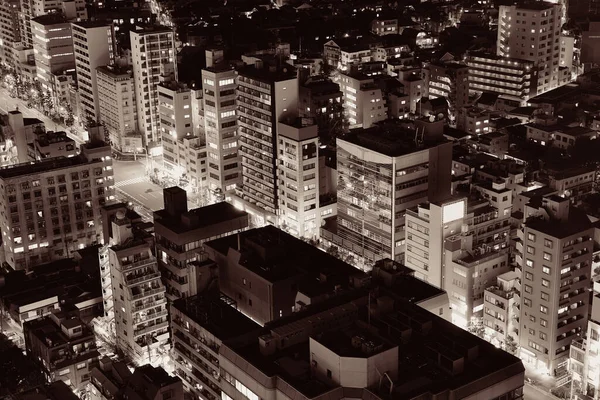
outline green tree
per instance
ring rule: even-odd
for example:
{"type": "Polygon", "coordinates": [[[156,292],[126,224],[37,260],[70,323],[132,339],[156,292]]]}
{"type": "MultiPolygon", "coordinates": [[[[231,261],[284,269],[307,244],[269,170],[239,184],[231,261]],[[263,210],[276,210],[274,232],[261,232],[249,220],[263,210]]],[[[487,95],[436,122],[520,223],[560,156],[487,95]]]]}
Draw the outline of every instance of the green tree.
{"type": "Polygon", "coordinates": [[[509,334],[506,338],[504,345],[504,350],[509,353],[513,355],[516,355],[518,349],[518,345],[514,338],[510,335],[509,334]]]}
{"type": "Polygon", "coordinates": [[[65,125],[68,127],[74,126],[73,125],[75,121],[74,118],[74,114],[72,108],[69,106],[67,110],[67,114],[65,118],[65,125]]]}
{"type": "Polygon", "coordinates": [[[43,93],[42,102],[42,108],[44,112],[48,115],[52,115],[54,112],[54,104],[53,100],[52,95],[48,89],[47,91],[43,93]]]}
{"type": "Polygon", "coordinates": [[[485,328],[483,324],[483,322],[481,318],[472,318],[467,327],[467,330],[471,333],[481,338],[483,338],[485,333],[485,328]]]}
{"type": "Polygon", "coordinates": [[[332,245],[327,249],[327,253],[337,258],[341,257],[340,256],[339,248],[336,246],[332,245]]]}

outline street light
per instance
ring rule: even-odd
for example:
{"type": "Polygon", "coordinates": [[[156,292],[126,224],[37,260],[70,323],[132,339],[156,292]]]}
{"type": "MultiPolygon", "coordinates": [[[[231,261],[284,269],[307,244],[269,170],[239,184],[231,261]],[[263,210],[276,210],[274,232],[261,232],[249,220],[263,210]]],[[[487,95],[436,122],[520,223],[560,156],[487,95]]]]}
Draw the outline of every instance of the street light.
{"type": "Polygon", "coordinates": [[[150,175],[151,170],[149,160],[151,157],[146,148],[135,148],[134,153],[134,161],[137,161],[137,154],[141,152],[143,152],[146,156],[146,161],[145,163],[146,175],[150,175]]]}
{"type": "Polygon", "coordinates": [[[140,152],[144,152],[145,155],[148,156],[147,149],[143,148],[135,148],[134,151],[134,161],[137,161],[137,154],[140,152]]]}

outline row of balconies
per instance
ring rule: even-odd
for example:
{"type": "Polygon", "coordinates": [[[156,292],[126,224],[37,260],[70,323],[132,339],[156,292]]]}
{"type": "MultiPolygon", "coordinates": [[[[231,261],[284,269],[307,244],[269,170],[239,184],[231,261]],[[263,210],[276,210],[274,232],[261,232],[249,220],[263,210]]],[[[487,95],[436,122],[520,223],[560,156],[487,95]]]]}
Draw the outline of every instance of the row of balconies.
{"type": "Polygon", "coordinates": [[[162,296],[156,296],[155,298],[148,301],[148,300],[145,301],[140,304],[131,307],[131,312],[134,313],[138,312],[163,305],[166,304],[166,299],[162,296]]]}
{"type": "Polygon", "coordinates": [[[164,292],[165,289],[162,287],[154,287],[156,288],[148,289],[144,289],[139,292],[141,293],[133,294],[131,296],[131,300],[133,301],[145,298],[146,297],[152,296],[152,295],[164,292]]]}
{"type": "Polygon", "coordinates": [[[150,333],[157,331],[164,328],[167,328],[169,325],[168,321],[164,321],[153,325],[144,327],[140,329],[134,330],[133,334],[135,338],[136,337],[150,333]]]}

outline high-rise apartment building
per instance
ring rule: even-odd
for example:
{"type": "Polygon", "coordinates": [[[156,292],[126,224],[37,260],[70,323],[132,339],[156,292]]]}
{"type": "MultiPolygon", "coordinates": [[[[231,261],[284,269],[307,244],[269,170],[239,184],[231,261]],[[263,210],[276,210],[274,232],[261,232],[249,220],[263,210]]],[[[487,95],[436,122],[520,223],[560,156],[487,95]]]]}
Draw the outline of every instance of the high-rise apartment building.
{"type": "Polygon", "coordinates": [[[110,263],[109,250],[111,246],[112,228],[112,221],[119,212],[124,213],[125,217],[133,224],[141,223],[141,216],[128,207],[127,203],[114,203],[114,202],[101,207],[101,217],[103,234],[102,241],[103,245],[98,250],[98,255],[103,302],[103,318],[98,320],[99,323],[105,322],[103,327],[113,342],[116,337],[114,318],[114,305],[112,275],[110,263]]]}
{"type": "Polygon", "coordinates": [[[61,7],[59,12],[61,12],[71,21],[86,21],[88,18],[87,9],[85,0],[61,0],[61,7]]]}
{"type": "Polygon", "coordinates": [[[115,323],[116,343],[119,349],[138,365],[149,363],[160,365],[162,356],[166,350],[164,347],[169,338],[165,290],[158,267],[156,258],[152,254],[153,239],[151,234],[129,220],[123,211],[118,211],[112,220],[112,231],[108,253],[111,273],[115,323]]]}
{"type": "Polygon", "coordinates": [[[387,108],[384,95],[380,87],[375,83],[374,78],[358,72],[352,72],[341,76],[340,89],[343,95],[343,103],[350,128],[370,128],[373,124],[383,121],[387,118],[387,108]]]}
{"type": "Polygon", "coordinates": [[[58,13],[53,13],[40,16],[32,19],[31,24],[35,62],[37,74],[37,78],[40,82],[44,90],[50,91],[55,101],[58,102],[60,98],[59,76],[75,73],[75,62],[72,33],[71,25],[63,15],[58,13]]]}
{"type": "Polygon", "coordinates": [[[416,276],[448,292],[452,309],[452,321],[455,325],[466,327],[474,316],[481,316],[483,305],[484,291],[490,281],[494,281],[497,276],[509,271],[509,248],[510,213],[499,212],[497,207],[487,200],[479,198],[454,196],[420,205],[414,209],[406,211],[406,249],[405,264],[415,271],[416,276]]]}
{"type": "Polygon", "coordinates": [[[343,247],[356,256],[366,260],[377,260],[383,258],[402,260],[405,236],[404,228],[406,210],[426,201],[434,201],[447,197],[450,193],[452,145],[444,140],[441,134],[421,137],[412,130],[404,128],[393,123],[389,123],[366,129],[357,130],[337,140],[338,193],[337,235],[343,239],[343,247]]]}
{"type": "Polygon", "coordinates": [[[33,4],[33,11],[34,15],[39,16],[50,13],[55,12],[61,8],[62,0],[34,0],[32,4],[33,4]]]}
{"type": "Polygon", "coordinates": [[[569,371],[572,377],[571,384],[571,398],[580,398],[584,397],[591,400],[598,400],[600,396],[599,384],[600,380],[600,372],[597,367],[599,362],[598,342],[600,337],[600,284],[596,282],[593,285],[593,293],[591,311],[590,317],[588,323],[586,334],[581,337],[576,339],[571,343],[569,363],[569,371]]]}
{"type": "Polygon", "coordinates": [[[497,46],[497,54],[502,57],[531,61],[535,64],[537,71],[537,86],[534,93],[539,94],[555,88],[559,85],[560,51],[560,37],[562,24],[561,19],[561,5],[542,1],[529,2],[508,6],[500,6],[499,11],[497,46]]]}
{"type": "Polygon", "coordinates": [[[344,111],[342,103],[342,93],[338,84],[322,76],[312,76],[308,78],[300,81],[299,100],[299,116],[306,117],[315,118],[316,122],[319,127],[319,136],[323,139],[330,139],[334,131],[343,129],[342,121],[344,111]]]}
{"type": "MultiPolygon", "coordinates": [[[[600,21],[597,14],[596,16],[592,17],[586,28],[582,30],[581,39],[581,62],[583,65],[585,73],[586,72],[600,64],[600,21]]],[[[599,8],[600,10],[600,1],[598,3],[599,8]]]]}
{"type": "Polygon", "coordinates": [[[88,118],[97,123],[100,119],[99,92],[97,81],[97,67],[113,64],[115,55],[115,42],[113,26],[109,23],[98,21],[86,21],[80,22],[72,23],[73,48],[75,55],[75,62],[79,100],[78,110],[80,119],[85,122],[88,118]]]}
{"type": "Polygon", "coordinates": [[[496,284],[485,289],[484,296],[483,319],[483,324],[490,342],[495,345],[504,346],[509,342],[516,342],[520,315],[515,311],[518,311],[520,299],[520,274],[514,271],[509,271],[497,276],[496,284]]]}
{"type": "Polygon", "coordinates": [[[32,48],[34,44],[34,39],[35,34],[32,33],[31,19],[49,14],[58,14],[63,15],[68,21],[77,20],[87,20],[87,10],[85,4],[85,0],[20,0],[19,23],[19,29],[21,34],[22,44],[25,48],[32,48]]]}
{"type": "Polygon", "coordinates": [[[520,59],[515,59],[491,54],[479,53],[470,53],[465,60],[469,68],[469,91],[479,93],[488,92],[497,93],[503,98],[511,102],[514,107],[523,105],[524,101],[537,94],[537,75],[534,62],[520,59]]]}
{"type": "Polygon", "coordinates": [[[452,109],[457,110],[468,104],[469,98],[469,68],[465,64],[457,62],[452,61],[448,62],[430,63],[424,71],[425,75],[425,80],[428,85],[428,95],[432,98],[443,97],[447,99],[452,109]]]}
{"type": "MultiPolygon", "coordinates": [[[[257,216],[259,226],[267,220],[275,224],[278,206],[277,143],[278,121],[297,115],[299,88],[295,70],[290,66],[269,66],[258,60],[256,65],[247,65],[238,70],[237,106],[239,143],[239,151],[242,157],[242,186],[238,191],[248,207],[254,210],[249,212],[257,216]]],[[[235,114],[231,111],[221,111],[221,117],[227,113],[235,114]]],[[[236,143],[232,142],[226,146],[235,147],[236,143]]]]}
{"type": "Polygon", "coordinates": [[[234,308],[229,302],[216,296],[204,295],[198,295],[189,298],[177,300],[171,304],[170,311],[173,346],[173,359],[175,366],[175,374],[180,377],[191,395],[197,400],[218,400],[222,398],[219,353],[224,340],[251,333],[258,334],[260,326],[234,308]]]}
{"type": "Polygon", "coordinates": [[[15,45],[19,43],[21,39],[21,35],[19,25],[19,18],[20,4],[19,0],[4,0],[0,2],[0,39],[1,43],[0,50],[0,60],[5,66],[14,67],[15,57],[13,53],[15,45]]]}
{"type": "Polygon", "coordinates": [[[467,199],[462,197],[448,197],[436,201],[431,201],[419,205],[413,209],[406,210],[405,222],[406,226],[406,244],[405,265],[414,270],[417,277],[439,288],[444,288],[445,265],[444,254],[444,243],[449,237],[458,235],[462,232],[464,221],[467,211],[467,199]]]}
{"type": "Polygon", "coordinates": [[[110,146],[98,141],[81,145],[81,153],[74,157],[45,159],[33,164],[25,163],[0,169],[0,181],[3,187],[3,195],[0,203],[5,211],[0,217],[3,235],[4,260],[14,269],[25,269],[54,259],[68,257],[72,251],[101,242],[101,225],[98,221],[100,213],[99,207],[107,201],[114,199],[114,188],[111,152],[110,146]]]}
{"type": "Polygon", "coordinates": [[[227,64],[222,61],[222,51],[207,51],[207,60],[211,60],[211,64],[207,64],[207,68],[202,70],[202,76],[204,91],[203,97],[204,119],[204,127],[206,138],[207,157],[209,161],[207,177],[208,189],[215,194],[222,193],[232,193],[241,182],[242,174],[241,158],[238,149],[238,127],[236,111],[236,97],[237,93],[236,72],[227,64]]]}
{"type": "Polygon", "coordinates": [[[172,81],[161,82],[157,87],[159,104],[159,116],[160,138],[163,150],[163,156],[165,171],[177,180],[187,173],[188,166],[186,164],[188,148],[182,146],[184,138],[193,136],[192,111],[192,97],[191,92],[187,85],[172,81]]]}
{"type": "Polygon", "coordinates": [[[144,145],[149,149],[154,144],[159,144],[161,139],[160,134],[160,125],[158,85],[161,81],[161,75],[167,73],[171,74],[173,80],[177,80],[174,31],[170,28],[161,26],[137,26],[130,31],[134,85],[137,105],[138,127],[142,134],[144,145]]]}
{"type": "Polygon", "coordinates": [[[212,282],[210,274],[202,273],[203,266],[208,262],[203,245],[207,241],[243,231],[248,228],[248,214],[225,202],[221,202],[205,207],[188,210],[186,191],[178,187],[172,187],[163,190],[165,208],[154,213],[156,248],[158,263],[166,289],[167,299],[172,300],[192,296],[199,293],[212,282]]]}
{"type": "Polygon", "coordinates": [[[21,34],[23,44],[25,48],[33,48],[33,41],[31,29],[31,19],[37,16],[33,14],[34,10],[33,4],[34,0],[19,0],[20,5],[19,20],[19,30],[21,34]]]}
{"type": "Polygon", "coordinates": [[[318,240],[320,233],[321,219],[319,207],[319,146],[318,127],[311,118],[298,118],[290,121],[280,122],[278,126],[277,150],[278,158],[277,166],[278,170],[279,210],[279,224],[295,236],[318,240]]]}
{"type": "MultiPolygon", "coordinates": [[[[454,230],[454,234],[447,237],[439,246],[443,248],[441,269],[443,276],[443,288],[448,291],[452,308],[452,321],[456,326],[467,327],[473,317],[481,317],[483,308],[484,292],[490,282],[494,282],[497,276],[510,271],[509,258],[509,249],[510,213],[502,213],[503,208],[485,199],[469,198],[463,219],[455,221],[463,225],[453,225],[450,231],[454,230]]],[[[434,225],[431,229],[439,229],[434,225]]],[[[431,247],[437,247],[435,243],[431,247]]],[[[446,232],[446,225],[443,225],[446,232]]]]}
{"type": "Polygon", "coordinates": [[[108,134],[108,140],[112,147],[124,153],[144,153],[142,138],[137,132],[137,126],[138,120],[134,84],[131,67],[119,67],[115,65],[97,67],[96,74],[99,120],[108,134]]]}
{"type": "Polygon", "coordinates": [[[587,215],[571,206],[569,199],[553,195],[543,198],[541,205],[536,204],[526,207],[525,215],[531,215],[525,222],[516,245],[516,256],[522,283],[520,308],[519,337],[522,360],[532,364],[539,370],[544,370],[556,376],[565,372],[571,342],[584,332],[587,322],[590,298],[588,290],[590,284],[591,268],[594,244],[593,240],[594,232],[587,215]]]}

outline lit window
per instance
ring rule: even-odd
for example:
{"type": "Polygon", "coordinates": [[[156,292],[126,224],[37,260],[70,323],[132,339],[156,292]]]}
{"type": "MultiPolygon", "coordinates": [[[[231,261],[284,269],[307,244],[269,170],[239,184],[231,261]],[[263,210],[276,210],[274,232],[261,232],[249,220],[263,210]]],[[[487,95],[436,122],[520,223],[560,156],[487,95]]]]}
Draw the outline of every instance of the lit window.
{"type": "Polygon", "coordinates": [[[544,279],[542,279],[542,286],[547,287],[551,286],[550,285],[550,282],[548,280],[544,279]]]}
{"type": "Polygon", "coordinates": [[[543,265],[542,270],[544,274],[548,274],[549,275],[551,271],[551,269],[549,267],[545,266],[544,267],[543,265]]]}

